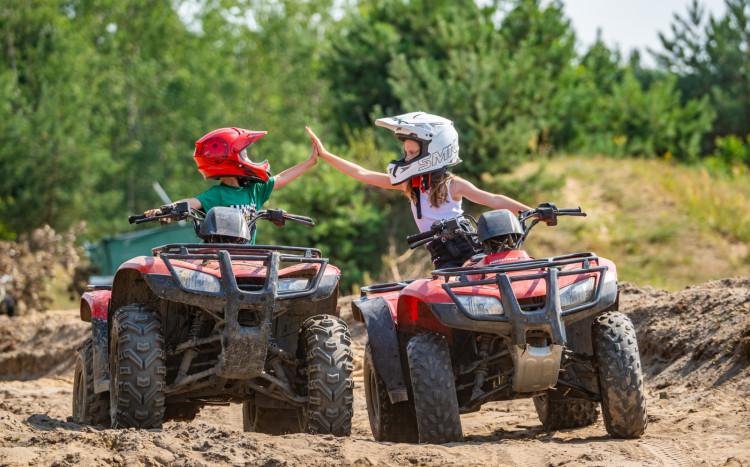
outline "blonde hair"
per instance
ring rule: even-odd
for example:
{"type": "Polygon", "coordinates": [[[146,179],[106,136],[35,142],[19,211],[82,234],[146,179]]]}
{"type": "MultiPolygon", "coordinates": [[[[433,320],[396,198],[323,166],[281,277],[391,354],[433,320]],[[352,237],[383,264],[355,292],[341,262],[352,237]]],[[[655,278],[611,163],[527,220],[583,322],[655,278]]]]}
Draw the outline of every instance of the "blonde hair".
{"type": "MultiPolygon", "coordinates": [[[[447,182],[456,176],[449,172],[446,172],[441,175],[432,179],[430,185],[429,198],[431,206],[436,208],[448,202],[448,193],[447,182]]],[[[411,185],[411,179],[403,183],[402,188],[406,197],[413,203],[416,203],[416,197],[411,185]]]]}

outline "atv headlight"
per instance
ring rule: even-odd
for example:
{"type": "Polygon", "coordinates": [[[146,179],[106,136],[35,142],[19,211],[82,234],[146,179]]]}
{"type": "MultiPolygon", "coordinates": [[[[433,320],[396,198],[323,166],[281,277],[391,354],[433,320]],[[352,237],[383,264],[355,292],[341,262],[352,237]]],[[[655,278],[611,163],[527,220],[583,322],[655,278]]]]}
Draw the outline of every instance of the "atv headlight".
{"type": "Polygon", "coordinates": [[[178,267],[173,267],[174,270],[180,281],[186,288],[206,292],[218,292],[222,289],[218,278],[210,274],[205,273],[190,269],[178,267]]]}
{"type": "Polygon", "coordinates": [[[591,300],[594,293],[595,279],[593,276],[581,281],[570,285],[560,289],[560,296],[561,308],[567,308],[587,302],[591,300]]]}
{"type": "Polygon", "coordinates": [[[476,295],[456,295],[457,299],[470,315],[479,318],[489,316],[504,316],[504,311],[501,302],[495,297],[476,295]]]}
{"type": "Polygon", "coordinates": [[[286,292],[301,291],[307,288],[310,282],[307,278],[291,278],[287,279],[278,279],[277,291],[282,292],[286,292]]]}

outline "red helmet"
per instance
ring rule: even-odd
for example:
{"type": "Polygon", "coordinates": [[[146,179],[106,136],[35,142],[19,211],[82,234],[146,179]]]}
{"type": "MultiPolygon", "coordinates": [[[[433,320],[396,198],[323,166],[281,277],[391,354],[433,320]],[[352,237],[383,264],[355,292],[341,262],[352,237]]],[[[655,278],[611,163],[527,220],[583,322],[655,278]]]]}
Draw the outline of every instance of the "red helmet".
{"type": "Polygon", "coordinates": [[[198,166],[198,170],[202,173],[205,179],[217,179],[221,177],[236,177],[257,182],[265,182],[269,180],[270,176],[269,164],[267,160],[261,163],[254,163],[247,157],[247,147],[265,135],[267,131],[252,131],[234,127],[217,129],[205,135],[196,142],[196,148],[194,158],[198,166]]]}

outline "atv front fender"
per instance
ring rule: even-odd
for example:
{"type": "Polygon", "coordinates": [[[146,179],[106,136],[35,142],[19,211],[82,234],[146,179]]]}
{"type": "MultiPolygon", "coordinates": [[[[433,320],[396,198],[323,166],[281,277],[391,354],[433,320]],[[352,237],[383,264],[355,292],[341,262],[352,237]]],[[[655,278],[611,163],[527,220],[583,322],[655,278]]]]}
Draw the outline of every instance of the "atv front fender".
{"type": "Polygon", "coordinates": [[[81,297],[79,313],[80,312],[81,321],[90,322],[93,317],[106,320],[107,318],[107,312],[111,295],[111,289],[107,290],[94,290],[85,292],[81,297]]]}
{"type": "Polygon", "coordinates": [[[111,290],[92,290],[84,293],[81,298],[80,309],[80,315],[82,320],[91,322],[92,342],[92,355],[94,387],[94,393],[99,393],[109,391],[109,367],[108,344],[108,326],[107,321],[109,306],[111,295],[111,290]]]}
{"type": "Polygon", "coordinates": [[[403,372],[397,335],[388,301],[381,297],[370,299],[365,297],[352,302],[353,314],[362,316],[366,326],[369,341],[372,352],[373,364],[377,372],[383,380],[388,392],[391,404],[408,400],[408,395],[403,372]]]}

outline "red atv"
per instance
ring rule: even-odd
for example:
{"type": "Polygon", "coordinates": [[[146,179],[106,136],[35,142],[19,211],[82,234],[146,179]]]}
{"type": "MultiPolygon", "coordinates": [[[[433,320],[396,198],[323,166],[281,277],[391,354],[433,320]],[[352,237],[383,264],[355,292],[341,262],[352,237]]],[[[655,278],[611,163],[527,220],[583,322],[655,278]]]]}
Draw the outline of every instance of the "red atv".
{"type": "Polygon", "coordinates": [[[460,414],[478,411],[483,403],[532,396],[540,421],[547,430],[581,427],[597,421],[599,402],[608,434],[620,438],[637,438],[644,432],[647,420],[642,371],[634,327],[626,316],[618,312],[618,282],[615,263],[588,252],[536,259],[520,249],[531,229],[540,222],[555,226],[560,215],[586,216],[579,208],[558,208],[550,202],[516,216],[505,209],[484,213],[472,228],[463,218],[436,222],[430,231],[408,237],[411,249],[429,241],[461,236],[469,238],[479,253],[460,267],[434,270],[431,278],[363,287],[361,298],[353,302],[354,316],[365,323],[369,339],[364,364],[366,402],[373,436],[380,441],[444,443],[462,440],[460,414]]]}
{"type": "Polygon", "coordinates": [[[175,207],[165,206],[157,217],[131,216],[131,224],[164,219],[193,221],[197,235],[207,243],[166,245],[153,249],[153,256],[140,256],[121,264],[110,287],[89,287],[81,298],[81,320],[92,322],[92,336],[82,346],[75,370],[72,419],[80,423],[110,425],[114,427],[159,428],[166,420],[192,420],[202,406],[243,402],[244,430],[276,434],[302,431],[350,436],[353,396],[351,337],[346,324],[338,318],[337,299],[340,273],[318,249],[286,246],[251,246],[251,230],[259,219],[269,220],[282,227],[287,220],[313,226],[309,218],[288,214],[282,210],[258,211],[247,223],[237,209],[216,207],[205,215],[180,202],[175,207]]]}

